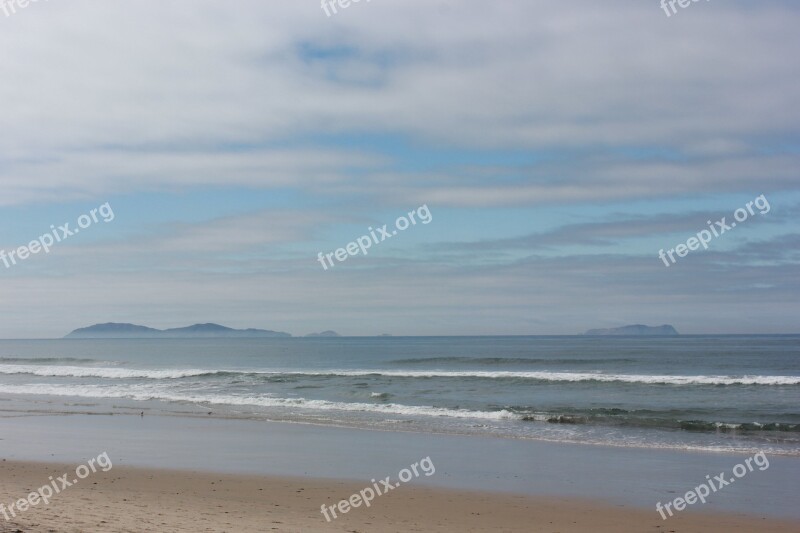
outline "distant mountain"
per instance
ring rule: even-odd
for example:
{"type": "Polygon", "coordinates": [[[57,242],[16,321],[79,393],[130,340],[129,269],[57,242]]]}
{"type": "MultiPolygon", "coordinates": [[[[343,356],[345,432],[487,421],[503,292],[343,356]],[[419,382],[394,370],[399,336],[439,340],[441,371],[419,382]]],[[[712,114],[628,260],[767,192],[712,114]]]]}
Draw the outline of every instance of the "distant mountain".
{"type": "Polygon", "coordinates": [[[179,338],[192,337],[292,337],[289,333],[250,328],[242,330],[227,327],[212,323],[198,324],[181,328],[175,328],[163,330],[162,337],[175,337],[179,338]]]}
{"type": "Polygon", "coordinates": [[[288,333],[257,329],[251,329],[239,330],[211,323],[205,324],[197,324],[186,327],[162,330],[126,323],[105,323],[77,329],[68,334],[64,338],[221,338],[235,337],[240,338],[291,337],[288,333]]]}
{"type": "Polygon", "coordinates": [[[340,337],[341,335],[336,332],[331,330],[327,330],[319,333],[311,333],[306,335],[306,337],[340,337]]]}
{"type": "Polygon", "coordinates": [[[604,329],[591,329],[586,332],[585,335],[605,336],[618,335],[644,336],[649,335],[674,336],[679,334],[672,325],[665,325],[654,327],[636,324],[638,325],[630,325],[616,328],[604,329]]]}
{"type": "Polygon", "coordinates": [[[126,323],[105,323],[77,329],[68,334],[65,338],[117,338],[140,337],[157,337],[161,332],[157,329],[126,323]]]}

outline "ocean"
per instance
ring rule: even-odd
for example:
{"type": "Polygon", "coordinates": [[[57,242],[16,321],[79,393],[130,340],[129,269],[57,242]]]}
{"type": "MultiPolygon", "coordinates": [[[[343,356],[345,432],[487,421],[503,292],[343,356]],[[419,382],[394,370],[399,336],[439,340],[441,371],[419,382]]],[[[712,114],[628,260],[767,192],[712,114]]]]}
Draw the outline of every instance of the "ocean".
{"type": "Polygon", "coordinates": [[[800,456],[800,335],[751,336],[603,337],[569,336],[280,338],[268,339],[0,340],[0,411],[26,413],[99,413],[241,418],[424,433],[469,435],[625,447],[800,456]]]}

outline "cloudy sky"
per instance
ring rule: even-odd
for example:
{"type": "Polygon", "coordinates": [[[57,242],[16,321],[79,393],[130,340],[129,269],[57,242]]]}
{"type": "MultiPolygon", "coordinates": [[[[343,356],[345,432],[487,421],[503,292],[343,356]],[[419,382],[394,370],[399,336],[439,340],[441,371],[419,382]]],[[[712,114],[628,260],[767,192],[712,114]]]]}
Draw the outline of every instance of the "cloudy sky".
{"type": "Polygon", "coordinates": [[[347,335],[567,334],[633,323],[672,324],[683,333],[797,333],[800,304],[800,68],[800,5],[786,1],[698,1],[668,17],[656,1],[594,1],[363,0],[328,16],[316,0],[207,1],[54,1],[32,3],[0,18],[0,249],[8,252],[107,203],[114,214],[42,252],[0,269],[3,307],[0,338],[59,337],[75,328],[109,320],[169,328],[202,321],[279,330],[298,335],[329,328],[347,335]],[[425,204],[433,218],[324,270],[317,253],[329,253],[425,204]],[[658,255],[691,237],[763,194],[770,205],[667,268],[658,255]]]}

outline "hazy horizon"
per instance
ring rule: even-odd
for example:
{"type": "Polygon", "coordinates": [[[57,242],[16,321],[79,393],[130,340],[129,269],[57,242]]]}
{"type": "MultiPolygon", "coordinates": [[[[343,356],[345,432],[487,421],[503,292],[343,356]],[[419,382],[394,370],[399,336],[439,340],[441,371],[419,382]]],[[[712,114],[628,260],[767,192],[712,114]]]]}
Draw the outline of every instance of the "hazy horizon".
{"type": "MultiPolygon", "coordinates": [[[[334,330],[321,329],[307,332],[293,332],[276,329],[266,326],[253,326],[233,327],[226,324],[211,323],[239,330],[253,329],[264,330],[291,334],[291,337],[273,337],[278,339],[295,338],[343,338],[404,337],[519,337],[553,337],[564,336],[599,337],[595,335],[586,335],[585,331],[570,333],[551,334],[547,333],[527,334],[482,334],[438,335],[434,334],[424,335],[401,335],[388,332],[354,335],[334,330]],[[316,334],[324,331],[334,331],[339,335],[335,337],[308,337],[312,334],[316,334]]],[[[685,333],[678,331],[678,336],[798,336],[800,333],[793,332],[771,333],[756,333],[752,332],[732,333],[707,332],[695,333],[685,333]]],[[[36,337],[22,338],[4,337],[0,340],[62,340],[74,330],[55,337],[36,337]]],[[[669,335],[620,335],[624,337],[640,338],[669,337],[669,335]]],[[[173,328],[162,327],[156,327],[146,324],[132,324],[147,327],[162,331],[173,328]]],[[[241,339],[270,339],[270,337],[237,337],[241,339]]],[[[72,340],[110,340],[101,338],[77,338],[72,340]]],[[[186,324],[182,326],[173,326],[178,328],[201,324],[209,324],[208,321],[195,324],[186,324]]],[[[202,337],[184,337],[189,340],[202,340],[202,337]]],[[[136,340],[135,337],[121,337],[120,340],[136,340]]],[[[224,337],[207,337],[211,339],[231,340],[224,337]]],[[[99,323],[82,326],[76,329],[103,324],[99,323]]],[[[170,338],[180,340],[181,337],[170,338]]]]}

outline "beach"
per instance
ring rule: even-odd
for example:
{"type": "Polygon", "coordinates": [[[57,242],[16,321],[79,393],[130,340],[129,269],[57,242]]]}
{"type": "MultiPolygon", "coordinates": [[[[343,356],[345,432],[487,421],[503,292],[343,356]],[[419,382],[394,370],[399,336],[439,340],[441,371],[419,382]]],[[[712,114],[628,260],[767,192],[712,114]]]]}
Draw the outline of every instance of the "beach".
{"type": "MultiPolygon", "coordinates": [[[[46,507],[30,509],[11,521],[0,522],[0,531],[42,533],[158,531],[165,532],[203,531],[226,532],[401,532],[410,531],[433,532],[549,532],[574,533],[590,531],[627,533],[654,532],[797,532],[798,523],[728,514],[687,514],[662,521],[655,513],[622,505],[612,505],[576,500],[409,487],[381,498],[369,508],[353,509],[328,524],[319,511],[320,503],[346,498],[364,487],[354,482],[277,477],[267,477],[116,467],[92,478],[90,483],[64,491],[46,507]]],[[[24,492],[74,467],[69,465],[2,461],[0,465],[0,493],[7,497],[24,492]]]]}
{"type": "Polygon", "coordinates": [[[799,460],[793,457],[771,457],[771,467],[715,494],[705,506],[698,505],[663,520],[655,510],[656,501],[666,502],[692,488],[705,472],[719,472],[742,460],[735,455],[646,450],[497,439],[353,429],[201,416],[142,416],[130,414],[58,414],[3,412],[0,421],[4,430],[0,444],[0,502],[6,506],[53,483],[62,490],[51,497],[47,506],[40,502],[0,525],[2,532],[228,531],[343,532],[455,531],[632,532],[797,531],[800,520],[791,502],[796,501],[799,460]],[[430,466],[390,491],[342,514],[338,503],[379,484],[385,476],[394,486],[400,471],[428,456],[430,466]],[[102,453],[107,457],[94,472],[83,469],[84,480],[72,474],[102,453]],[[332,518],[329,507],[335,505],[337,517],[332,518]],[[60,478],[72,485],[61,488],[60,478]],[[320,508],[328,507],[328,521],[320,508]]]}
{"type": "Polygon", "coordinates": [[[797,531],[799,527],[800,454],[796,409],[799,377],[796,337],[718,337],[588,340],[582,337],[191,340],[0,341],[0,518],[4,532],[215,531],[510,531],[576,532],[797,531]]]}

